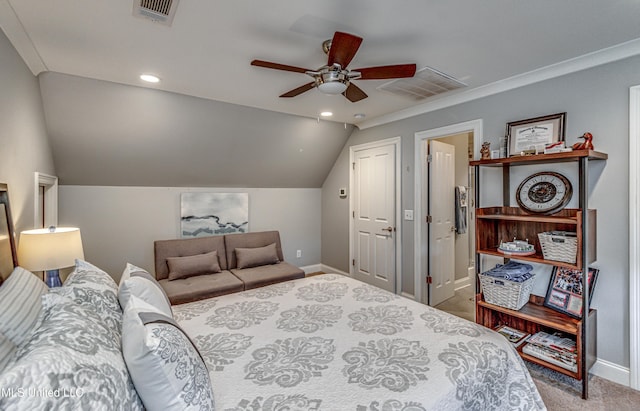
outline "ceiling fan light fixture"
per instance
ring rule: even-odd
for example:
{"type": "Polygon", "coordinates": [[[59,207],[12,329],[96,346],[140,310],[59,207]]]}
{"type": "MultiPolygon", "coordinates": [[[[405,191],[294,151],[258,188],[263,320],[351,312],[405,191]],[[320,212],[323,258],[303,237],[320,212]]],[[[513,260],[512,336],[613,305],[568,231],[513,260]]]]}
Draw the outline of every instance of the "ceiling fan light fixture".
{"type": "Polygon", "coordinates": [[[333,95],[337,95],[343,93],[347,88],[347,84],[339,81],[332,81],[334,82],[322,83],[317,86],[320,91],[324,94],[333,95]]]}
{"type": "Polygon", "coordinates": [[[346,77],[342,71],[333,70],[326,72],[322,73],[317,79],[318,83],[317,87],[322,93],[330,95],[335,95],[343,93],[347,89],[348,85],[348,81],[346,77]]]}

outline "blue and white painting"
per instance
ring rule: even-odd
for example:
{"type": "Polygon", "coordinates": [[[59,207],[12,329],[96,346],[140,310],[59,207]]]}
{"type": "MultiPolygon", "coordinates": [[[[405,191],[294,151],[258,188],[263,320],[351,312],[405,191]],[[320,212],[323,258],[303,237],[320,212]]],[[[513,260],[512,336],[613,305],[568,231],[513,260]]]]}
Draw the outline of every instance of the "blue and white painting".
{"type": "Polygon", "coordinates": [[[232,233],[243,233],[248,231],[248,193],[181,193],[181,238],[189,238],[229,234],[232,233]]]}

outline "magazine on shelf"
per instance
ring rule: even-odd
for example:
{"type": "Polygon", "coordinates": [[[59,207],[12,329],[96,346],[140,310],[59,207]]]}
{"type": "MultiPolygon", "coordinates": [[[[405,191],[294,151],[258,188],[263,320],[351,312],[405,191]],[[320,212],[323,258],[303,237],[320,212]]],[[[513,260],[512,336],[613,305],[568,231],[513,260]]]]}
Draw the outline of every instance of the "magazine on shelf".
{"type": "Polygon", "coordinates": [[[554,350],[572,353],[576,353],[576,341],[570,338],[564,337],[560,334],[549,334],[545,332],[540,331],[529,338],[528,341],[529,343],[548,348],[554,350]]]}
{"type": "Polygon", "coordinates": [[[530,343],[528,343],[523,347],[522,352],[547,362],[558,366],[573,372],[577,372],[577,359],[575,354],[558,351],[545,347],[530,343]]]}
{"type": "Polygon", "coordinates": [[[516,347],[520,346],[520,345],[526,341],[530,334],[507,326],[503,324],[494,330],[499,333],[505,337],[510,342],[516,347]]]}

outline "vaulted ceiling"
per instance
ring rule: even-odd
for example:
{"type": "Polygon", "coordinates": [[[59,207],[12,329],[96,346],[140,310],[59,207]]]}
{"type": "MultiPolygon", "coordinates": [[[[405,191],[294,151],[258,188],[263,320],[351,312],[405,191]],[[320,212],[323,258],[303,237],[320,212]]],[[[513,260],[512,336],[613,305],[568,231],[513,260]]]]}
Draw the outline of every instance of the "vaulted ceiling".
{"type": "Polygon", "coordinates": [[[369,126],[384,117],[501,84],[520,75],[554,67],[594,53],[622,50],[620,58],[640,49],[640,3],[636,0],[584,0],[578,1],[436,0],[325,0],[319,3],[294,0],[179,1],[170,27],[132,15],[138,0],[126,1],[23,0],[0,0],[0,26],[35,76],[39,74],[46,117],[58,173],[64,184],[319,187],[354,126],[369,126]],[[339,30],[365,38],[349,68],[414,62],[419,69],[431,67],[468,84],[465,88],[421,100],[410,99],[378,89],[390,80],[355,80],[370,97],[353,104],[342,96],[327,96],[314,89],[288,100],[277,96],[310,81],[308,75],[250,66],[253,58],[317,70],[328,61],[320,45],[339,30]],[[153,73],[162,80],[153,86],[140,81],[140,73],[153,73]],[[321,111],[333,111],[331,121],[317,120],[321,111]]]}

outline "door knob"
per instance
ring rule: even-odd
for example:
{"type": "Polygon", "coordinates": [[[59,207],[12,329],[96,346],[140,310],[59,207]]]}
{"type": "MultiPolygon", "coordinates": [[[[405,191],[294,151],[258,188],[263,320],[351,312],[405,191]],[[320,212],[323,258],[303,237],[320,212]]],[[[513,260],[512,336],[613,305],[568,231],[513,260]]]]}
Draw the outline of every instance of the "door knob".
{"type": "Polygon", "coordinates": [[[386,228],[381,229],[384,231],[387,231],[391,233],[392,232],[394,231],[394,228],[390,226],[386,228]]]}

